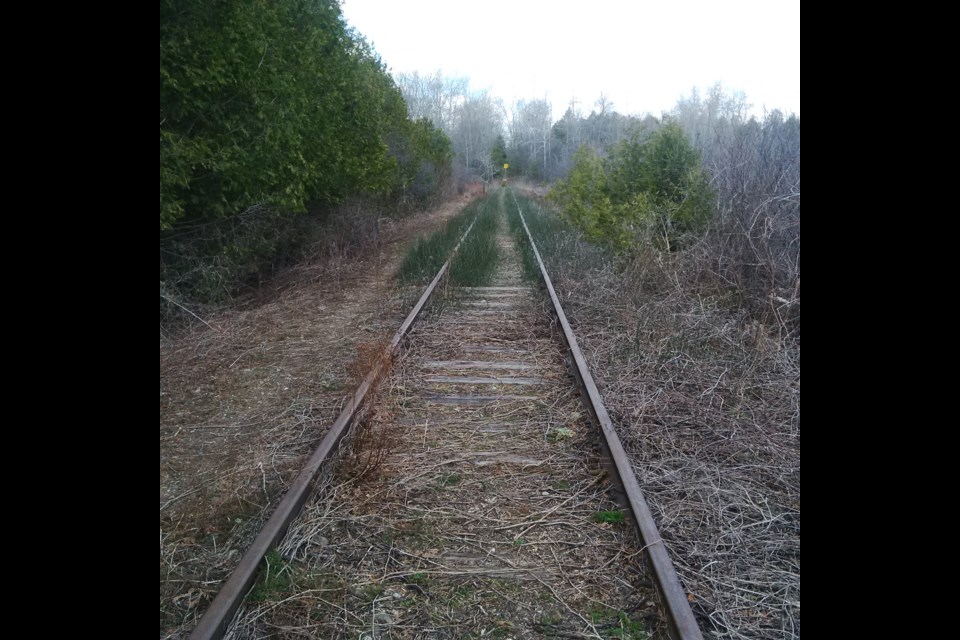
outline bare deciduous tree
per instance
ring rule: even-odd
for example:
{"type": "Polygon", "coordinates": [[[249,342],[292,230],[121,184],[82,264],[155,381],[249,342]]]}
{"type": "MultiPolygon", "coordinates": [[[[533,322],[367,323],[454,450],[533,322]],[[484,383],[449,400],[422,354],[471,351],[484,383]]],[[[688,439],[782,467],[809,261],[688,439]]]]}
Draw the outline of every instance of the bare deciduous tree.
{"type": "Polygon", "coordinates": [[[715,268],[722,277],[736,284],[762,313],[789,332],[799,329],[800,285],[800,118],[794,115],[787,116],[776,110],[765,114],[762,120],[747,116],[749,106],[743,92],[725,93],[721,85],[715,84],[702,99],[696,90],[678,103],[674,113],[695,146],[699,149],[717,195],[721,221],[713,244],[715,268]]]}
{"type": "Polygon", "coordinates": [[[468,179],[475,177],[489,179],[493,174],[490,153],[503,128],[503,111],[501,102],[484,91],[468,96],[456,111],[456,124],[452,137],[454,148],[459,160],[458,165],[463,172],[461,176],[468,179]]]}
{"type": "Polygon", "coordinates": [[[500,100],[493,97],[486,91],[470,91],[468,78],[447,76],[438,70],[430,74],[421,75],[417,72],[397,74],[396,81],[406,101],[412,118],[428,118],[451,138],[456,156],[454,163],[454,175],[460,183],[477,178],[488,179],[494,174],[489,155],[497,138],[503,133],[504,109],[500,100]]]}
{"type": "Polygon", "coordinates": [[[538,179],[546,179],[549,175],[549,169],[551,161],[552,133],[552,107],[550,103],[545,100],[519,101],[514,104],[510,125],[510,156],[519,171],[525,175],[538,179]]]}
{"type": "Polygon", "coordinates": [[[421,75],[417,72],[397,74],[395,79],[407,103],[411,119],[427,118],[450,136],[457,124],[456,111],[467,97],[469,81],[466,77],[445,76],[438,70],[430,74],[421,75]]]}

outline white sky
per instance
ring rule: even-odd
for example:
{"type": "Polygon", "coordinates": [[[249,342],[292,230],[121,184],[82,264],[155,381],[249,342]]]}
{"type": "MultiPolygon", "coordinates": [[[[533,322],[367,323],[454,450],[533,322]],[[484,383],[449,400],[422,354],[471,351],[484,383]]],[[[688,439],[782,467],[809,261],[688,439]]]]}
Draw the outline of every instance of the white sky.
{"type": "Polygon", "coordinates": [[[603,91],[619,113],[659,113],[669,109],[695,85],[702,90],[720,80],[727,90],[745,90],[754,113],[762,114],[764,107],[800,114],[800,0],[474,0],[345,0],[341,6],[348,23],[369,39],[392,72],[431,72],[439,68],[447,75],[467,75],[473,89],[487,88],[509,105],[516,99],[548,98],[554,105],[554,120],[559,119],[573,95],[586,115],[603,91]]]}

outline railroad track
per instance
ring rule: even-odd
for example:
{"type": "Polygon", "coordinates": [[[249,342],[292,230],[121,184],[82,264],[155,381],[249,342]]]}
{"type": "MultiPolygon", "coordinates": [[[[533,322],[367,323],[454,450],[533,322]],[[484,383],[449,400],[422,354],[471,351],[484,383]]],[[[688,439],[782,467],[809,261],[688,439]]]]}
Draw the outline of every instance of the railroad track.
{"type": "MultiPolygon", "coordinates": [[[[440,269],[218,594],[191,637],[195,639],[295,635],[368,637],[643,637],[652,631],[685,640],[702,638],[676,574],[525,222],[523,226],[540,270],[540,283],[524,282],[515,243],[502,219],[496,241],[502,260],[487,287],[452,287],[446,278],[450,261],[440,269]]],[[[520,209],[504,189],[497,194],[502,210],[520,209]]]]}

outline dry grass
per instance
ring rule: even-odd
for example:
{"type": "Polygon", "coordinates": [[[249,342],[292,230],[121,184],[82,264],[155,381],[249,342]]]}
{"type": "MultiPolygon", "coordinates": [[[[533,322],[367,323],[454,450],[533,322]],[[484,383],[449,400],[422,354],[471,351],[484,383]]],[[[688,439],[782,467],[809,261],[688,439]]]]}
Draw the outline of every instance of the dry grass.
{"type": "Polygon", "coordinates": [[[800,636],[800,362],[799,339],[785,332],[783,323],[763,324],[722,293],[703,254],[691,253],[649,258],[626,269],[614,267],[601,253],[567,236],[546,258],[593,372],[686,589],[694,595],[693,606],[709,636],[721,638],[794,638],[800,636]]]}
{"type": "Polygon", "coordinates": [[[297,266],[281,275],[243,307],[219,311],[174,334],[161,332],[160,363],[160,636],[172,638],[185,637],[301,466],[335,418],[355,382],[349,370],[366,344],[375,344],[399,327],[411,294],[395,288],[394,272],[409,243],[455,214],[462,202],[380,229],[381,250],[368,258],[345,259],[339,252],[297,266]]]}
{"type": "MultiPolygon", "coordinates": [[[[460,638],[493,632],[494,637],[613,637],[623,629],[624,637],[638,637],[658,620],[657,606],[648,581],[639,572],[639,552],[625,526],[596,522],[596,513],[618,509],[605,494],[605,479],[575,395],[548,396],[533,412],[517,403],[497,406],[497,421],[526,436],[511,443],[510,455],[548,461],[534,468],[494,462],[504,454],[495,447],[484,450],[477,443],[497,427],[487,414],[491,407],[450,418],[414,419],[405,423],[375,424],[375,429],[402,429],[404,445],[389,458],[381,474],[360,479],[349,475],[349,465],[337,465],[279,548],[286,567],[297,579],[274,590],[267,599],[247,601],[232,629],[229,638],[306,637],[460,638]],[[560,440],[549,435],[560,427],[575,435],[560,440]]],[[[388,392],[389,405],[411,400],[410,372],[396,370],[388,392]]],[[[341,455],[348,461],[354,453],[348,443],[341,455]]]]}
{"type": "MultiPolygon", "coordinates": [[[[379,474],[385,461],[398,445],[399,435],[396,429],[390,428],[391,411],[383,407],[377,406],[370,412],[365,412],[362,418],[352,427],[350,453],[341,459],[342,472],[354,481],[360,482],[369,477],[379,474]]],[[[390,371],[392,366],[392,356],[388,351],[390,340],[385,338],[371,343],[358,345],[358,358],[350,365],[349,370],[355,386],[359,386],[369,373],[382,363],[378,370],[379,374],[373,382],[373,389],[377,388],[390,371]]]]}

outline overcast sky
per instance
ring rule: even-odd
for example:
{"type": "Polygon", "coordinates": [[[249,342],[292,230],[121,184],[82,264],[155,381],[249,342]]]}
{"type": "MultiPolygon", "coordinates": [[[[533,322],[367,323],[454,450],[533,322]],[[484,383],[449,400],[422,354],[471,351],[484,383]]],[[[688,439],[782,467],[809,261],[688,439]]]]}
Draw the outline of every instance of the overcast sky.
{"type": "Polygon", "coordinates": [[[669,109],[695,86],[703,89],[720,80],[728,90],[744,90],[755,113],[762,114],[764,106],[800,114],[800,0],[551,0],[475,0],[344,0],[342,7],[347,21],[369,39],[392,72],[441,70],[447,75],[468,75],[473,89],[487,88],[510,104],[515,98],[549,98],[555,107],[554,119],[559,119],[571,98],[575,96],[586,114],[603,91],[620,113],[659,113],[669,109]]]}

